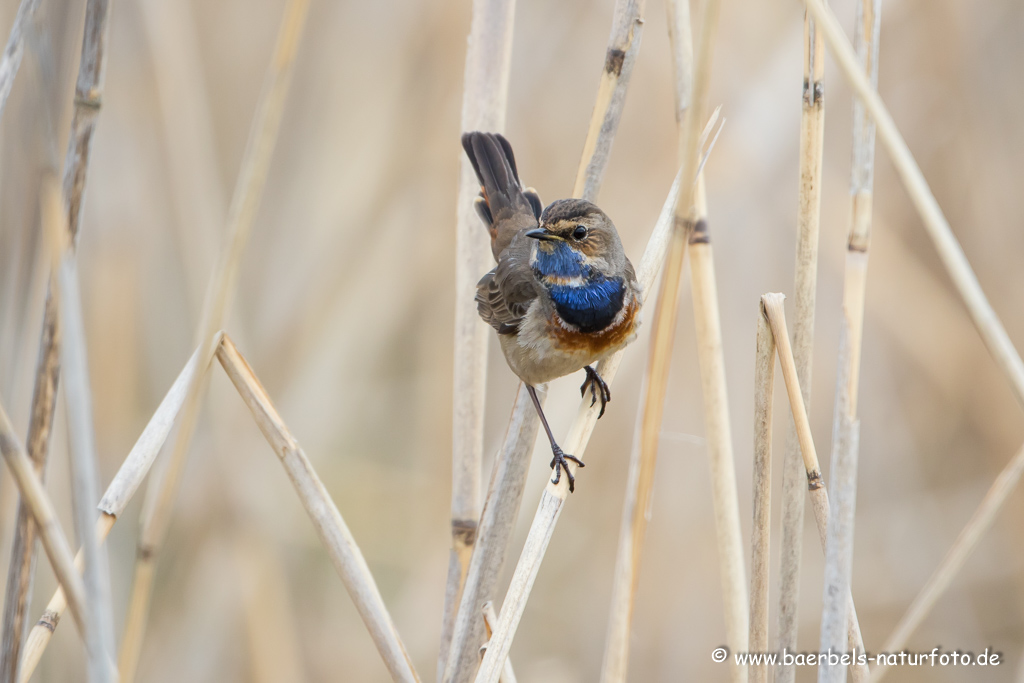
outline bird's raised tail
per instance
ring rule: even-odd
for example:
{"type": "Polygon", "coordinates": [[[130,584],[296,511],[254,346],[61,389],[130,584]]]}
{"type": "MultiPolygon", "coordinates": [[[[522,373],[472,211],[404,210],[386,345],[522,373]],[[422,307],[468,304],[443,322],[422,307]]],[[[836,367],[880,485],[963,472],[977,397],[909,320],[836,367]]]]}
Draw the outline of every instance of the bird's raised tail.
{"type": "Polygon", "coordinates": [[[478,132],[469,132],[462,135],[462,143],[481,185],[481,192],[475,203],[477,210],[487,227],[491,237],[492,252],[496,260],[518,231],[535,229],[542,209],[540,198],[532,188],[523,189],[519,179],[512,147],[505,138],[499,134],[478,132]]]}

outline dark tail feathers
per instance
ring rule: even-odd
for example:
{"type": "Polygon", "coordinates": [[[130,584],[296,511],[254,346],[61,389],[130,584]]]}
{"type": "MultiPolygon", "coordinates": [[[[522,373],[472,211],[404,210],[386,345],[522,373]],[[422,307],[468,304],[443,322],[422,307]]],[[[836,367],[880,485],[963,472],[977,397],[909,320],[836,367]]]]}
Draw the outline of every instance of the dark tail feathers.
{"type": "Polygon", "coordinates": [[[510,217],[519,211],[528,210],[538,219],[543,208],[536,192],[530,188],[523,190],[518,174],[514,155],[510,144],[502,135],[493,133],[469,132],[462,135],[462,143],[482,188],[481,195],[476,201],[477,210],[494,236],[497,221],[510,217]]]}

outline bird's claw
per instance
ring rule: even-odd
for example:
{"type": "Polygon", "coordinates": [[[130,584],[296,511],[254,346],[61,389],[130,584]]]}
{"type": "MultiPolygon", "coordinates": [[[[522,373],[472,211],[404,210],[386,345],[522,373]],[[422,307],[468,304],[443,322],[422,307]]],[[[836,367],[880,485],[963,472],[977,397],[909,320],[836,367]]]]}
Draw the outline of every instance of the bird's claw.
{"type": "Polygon", "coordinates": [[[590,366],[585,366],[586,378],[580,389],[581,393],[581,397],[585,397],[587,389],[590,389],[592,397],[591,406],[595,404],[600,397],[601,405],[598,420],[602,417],[606,409],[606,405],[611,399],[610,389],[607,384],[600,376],[594,368],[590,366]]]}
{"type": "Polygon", "coordinates": [[[564,454],[560,447],[556,445],[552,446],[553,457],[550,466],[554,471],[554,478],[550,481],[554,484],[558,485],[563,469],[569,482],[569,493],[574,492],[574,487],[575,477],[569,469],[567,460],[571,460],[581,468],[585,466],[583,462],[578,458],[572,455],[564,454]]]}

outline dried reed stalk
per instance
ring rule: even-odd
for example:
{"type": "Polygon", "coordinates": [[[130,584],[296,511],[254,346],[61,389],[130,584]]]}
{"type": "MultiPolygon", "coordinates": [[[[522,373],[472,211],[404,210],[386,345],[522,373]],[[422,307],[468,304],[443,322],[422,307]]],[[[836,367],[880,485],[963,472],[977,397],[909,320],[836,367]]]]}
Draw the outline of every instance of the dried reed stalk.
{"type": "MultiPolygon", "coordinates": [[[[487,358],[490,330],[479,318],[474,301],[477,280],[490,268],[491,256],[477,213],[473,207],[479,186],[468,157],[461,157],[456,229],[456,263],[452,446],[452,497],[451,520],[452,544],[445,595],[441,640],[438,657],[437,680],[442,680],[451,644],[456,615],[477,535],[477,526],[481,510],[481,476],[483,452],[487,358]]],[[[474,0],[466,59],[462,108],[462,131],[481,130],[500,132],[504,130],[510,72],[515,0],[474,0]]],[[[474,625],[474,632],[482,638],[482,625],[474,625]]],[[[474,607],[473,622],[479,622],[479,611],[474,607]]]]}
{"type": "MultiPolygon", "coordinates": [[[[706,5],[700,29],[699,50],[693,73],[693,88],[689,87],[687,43],[679,40],[674,45],[678,104],[693,98],[693,104],[677,114],[680,125],[681,190],[674,208],[673,227],[665,263],[665,269],[654,312],[640,428],[638,462],[635,480],[631,475],[625,498],[601,680],[605,683],[625,681],[628,669],[629,635],[643,543],[649,515],[658,445],[678,310],[679,287],[688,238],[701,217],[694,210],[700,162],[700,133],[706,107],[718,3],[712,0],[706,5]]],[[[729,644],[745,651],[747,599],[741,545],[735,546],[728,502],[728,467],[717,467],[725,457],[731,458],[724,388],[718,384],[721,377],[720,343],[714,287],[712,264],[705,258],[701,275],[695,275],[694,288],[701,287],[703,295],[694,291],[696,315],[703,334],[699,343],[709,431],[709,450],[714,451],[712,466],[716,504],[716,528],[719,534],[729,644]],[[737,576],[734,550],[739,553],[738,586],[732,580],[737,576]]],[[[670,23],[675,38],[686,32],[689,11],[674,3],[670,23]]],[[[745,680],[746,670],[735,666],[731,670],[735,680],[745,680]]],[[[733,474],[731,496],[735,504],[735,482],[733,474]]]]}
{"type": "MultiPolygon", "coordinates": [[[[752,553],[751,571],[749,648],[753,652],[766,652],[768,648],[771,498],[772,423],[775,362],[775,346],[770,327],[763,310],[759,307],[756,348],[754,392],[754,437],[753,504],[754,513],[751,539],[752,553]]],[[[768,663],[762,663],[749,666],[749,680],[753,683],[768,683],[768,663]]]]}
{"type": "MultiPolygon", "coordinates": [[[[821,193],[824,120],[824,45],[821,37],[809,15],[805,14],[802,106],[800,132],[800,154],[798,216],[795,280],[795,312],[793,345],[797,371],[805,405],[810,403],[821,193]]],[[[787,419],[786,446],[783,458],[783,484],[779,616],[779,649],[795,650],[797,646],[800,573],[804,519],[804,472],[801,466],[800,447],[793,422],[787,419]]],[[[792,683],[795,678],[795,666],[781,664],[776,668],[779,683],[792,683]]]]}
{"type": "MultiPolygon", "coordinates": [[[[482,605],[490,601],[501,574],[511,537],[521,504],[530,462],[530,456],[539,424],[539,419],[525,386],[520,383],[503,443],[494,465],[488,493],[480,519],[477,537],[468,568],[456,618],[453,627],[450,647],[441,681],[470,680],[479,660],[479,646],[487,637],[480,617],[482,605]]],[[[546,396],[546,386],[537,387],[539,399],[543,402],[546,396]]]]}
{"type": "MultiPolygon", "coordinates": [[[[482,611],[487,637],[490,638],[493,632],[494,625],[497,624],[498,618],[493,606],[493,602],[487,600],[482,607],[482,611]]],[[[518,683],[511,662],[511,658],[506,658],[502,673],[499,678],[499,683],[518,683]]],[[[486,649],[486,644],[481,650],[481,657],[486,649]]]]}
{"type": "Polygon", "coordinates": [[[20,440],[15,433],[4,407],[0,403],[0,450],[9,467],[26,506],[34,518],[37,532],[59,582],[65,588],[76,624],[88,647],[89,639],[84,636],[88,633],[87,608],[84,584],[77,571],[68,541],[60,526],[54,507],[34,469],[31,461],[20,440]]]}
{"type": "MultiPolygon", "coordinates": [[[[846,395],[841,391],[834,407],[833,438],[830,472],[830,514],[827,524],[822,616],[820,630],[820,651],[840,653],[847,651],[847,643],[855,644],[855,636],[849,632],[849,611],[851,587],[856,480],[859,439],[859,422],[851,416],[846,395]]],[[[849,332],[844,323],[841,332],[837,384],[846,387],[849,382],[850,353],[849,332]]],[[[825,662],[818,665],[818,683],[845,683],[848,665],[841,662],[837,666],[825,662]]],[[[855,665],[853,671],[863,670],[855,665]]]]}
{"type": "MultiPolygon", "coordinates": [[[[79,232],[92,138],[101,104],[107,35],[108,0],[87,0],[82,45],[75,91],[73,113],[63,173],[63,190],[66,229],[73,250],[79,232]]],[[[17,677],[25,626],[25,615],[30,601],[34,566],[35,532],[25,506],[19,501],[15,535],[8,575],[4,606],[2,648],[0,655],[0,683],[12,683],[17,677]]],[[[44,478],[60,371],[60,339],[58,307],[51,281],[45,301],[39,355],[33,392],[31,416],[26,447],[37,477],[44,478]]],[[[14,25],[27,21],[31,14],[23,1],[14,25]]],[[[20,50],[15,50],[20,61],[20,50]]]]}
{"type": "MultiPolygon", "coordinates": [[[[241,256],[255,218],[266,181],[310,0],[290,0],[286,7],[248,140],[228,217],[228,225],[218,263],[209,283],[202,321],[197,331],[197,341],[202,353],[201,366],[206,367],[216,350],[214,338],[223,324],[236,283],[241,256]]],[[[128,609],[119,662],[121,683],[131,683],[134,679],[145,631],[157,555],[167,532],[180,478],[197,421],[206,373],[194,375],[189,386],[173,450],[159,473],[150,481],[144,505],[131,598],[128,609]]]]}
{"type": "Polygon", "coordinates": [[[418,677],[361,552],[337,508],[304,452],[290,432],[251,368],[226,334],[217,349],[217,357],[252,414],[259,428],[283,464],[332,561],[394,680],[405,682],[419,682],[418,677]]]}
{"type": "MultiPolygon", "coordinates": [[[[548,482],[541,496],[540,502],[503,603],[498,623],[495,627],[482,663],[475,679],[477,683],[494,683],[499,677],[530,593],[568,492],[567,478],[563,477],[557,485],[548,482]]],[[[637,276],[644,292],[648,292],[653,285],[671,238],[674,210],[680,193],[681,175],[676,178],[665,202],[637,270],[637,276]]],[[[564,451],[582,457],[597,420],[599,407],[590,405],[589,400],[583,399],[580,404],[577,414],[562,445],[564,451]]],[[[598,372],[610,385],[623,355],[621,351],[599,363],[598,372]]],[[[575,472],[575,465],[570,463],[569,467],[575,472]]]]}
{"type": "Polygon", "coordinates": [[[878,135],[924,224],[953,283],[964,302],[985,344],[997,365],[1007,376],[1018,402],[1024,407],[1024,364],[978,282],[977,278],[913,156],[884,103],[859,64],[855,53],[832,12],[819,0],[803,0],[820,26],[838,65],[874,121],[878,135]]]}
{"type": "Polygon", "coordinates": [[[613,21],[600,83],[572,195],[592,202],[596,199],[610,155],[613,140],[620,120],[626,94],[634,63],[640,47],[644,21],[642,16],[646,0],[616,0],[613,12],[613,21]]]}
{"type": "MultiPolygon", "coordinates": [[[[973,515],[939,565],[919,592],[885,644],[885,652],[897,652],[902,650],[910,636],[921,623],[939,598],[945,591],[970,555],[985,532],[989,529],[1002,506],[1019,481],[1024,470],[1024,446],[1022,446],[998,476],[973,515]]],[[[875,683],[881,679],[888,667],[875,667],[871,681],[875,683]]]]}
{"type": "Polygon", "coordinates": [[[26,30],[32,19],[40,0],[21,0],[6,44],[0,62],[0,119],[2,119],[3,113],[24,53],[24,42],[26,30]]]}
{"type": "MultiPolygon", "coordinates": [[[[824,486],[807,414],[798,378],[783,307],[784,295],[776,293],[762,295],[761,303],[771,327],[796,429],[811,498],[811,504],[823,553],[826,549],[828,520],[830,512],[828,495],[824,486]]],[[[863,641],[851,593],[847,589],[849,638],[851,650],[864,651],[863,641]]],[[[867,669],[866,665],[861,665],[862,669],[867,669]]]]}
{"type": "MultiPolygon", "coordinates": [[[[111,529],[140,485],[166,440],[185,399],[186,392],[198,365],[200,352],[197,348],[160,404],[108,487],[98,506],[101,514],[96,524],[96,536],[99,543],[104,542],[111,529]]],[[[63,589],[58,587],[41,617],[31,631],[26,642],[21,663],[20,683],[28,683],[67,606],[67,602],[63,589]]],[[[84,566],[84,554],[80,551],[75,561],[78,569],[84,566]]],[[[219,334],[214,341],[219,344],[220,338],[219,334]]]]}
{"type": "MultiPolygon", "coordinates": [[[[472,676],[478,648],[484,636],[480,613],[483,602],[491,599],[495,583],[501,572],[525,485],[529,456],[539,423],[527,392],[520,385],[504,445],[496,463],[501,476],[493,478],[488,493],[484,514],[493,513],[491,519],[481,520],[479,528],[472,526],[473,538],[478,548],[472,548],[471,561],[461,582],[464,587],[456,599],[459,606],[454,625],[449,630],[447,598],[453,593],[454,557],[450,566],[438,680],[448,683],[469,681],[472,676]]],[[[625,94],[640,43],[643,3],[632,0],[617,0],[605,63],[589,130],[578,172],[575,196],[593,200],[596,196],[608,162],[613,139],[620,121],[625,94]]],[[[472,301],[476,280],[486,265],[472,273],[471,286],[463,296],[465,301],[472,301]]],[[[474,308],[470,314],[478,327],[489,333],[485,326],[480,325],[474,308]]],[[[480,245],[487,246],[478,233],[471,236],[480,245]]],[[[456,367],[463,360],[456,347],[456,367]]]]}
{"type": "MultiPolygon", "coordinates": [[[[66,377],[65,394],[67,408],[74,519],[78,537],[83,547],[84,571],[87,605],[87,617],[90,621],[86,636],[89,640],[88,679],[93,682],[117,680],[113,664],[114,633],[108,557],[98,544],[94,526],[95,506],[99,499],[98,469],[92,411],[92,402],[78,276],[74,256],[65,249],[59,270],[61,322],[63,332],[62,361],[66,377]]],[[[59,195],[54,191],[54,204],[59,205],[59,195]]]]}

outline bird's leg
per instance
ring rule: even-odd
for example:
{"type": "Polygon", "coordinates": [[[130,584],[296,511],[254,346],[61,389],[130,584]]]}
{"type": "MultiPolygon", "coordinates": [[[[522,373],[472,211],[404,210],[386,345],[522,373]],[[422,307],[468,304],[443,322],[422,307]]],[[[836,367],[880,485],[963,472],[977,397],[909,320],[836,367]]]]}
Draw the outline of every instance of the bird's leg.
{"type": "Polygon", "coordinates": [[[600,397],[601,406],[598,418],[602,417],[605,411],[606,405],[611,399],[610,389],[607,384],[600,376],[594,368],[590,366],[585,366],[586,378],[580,388],[581,396],[585,396],[586,392],[589,386],[592,397],[591,407],[600,397]]]}
{"type": "Polygon", "coordinates": [[[574,491],[574,476],[569,470],[567,461],[571,460],[581,467],[585,466],[581,460],[572,455],[565,454],[557,444],[547,421],[538,397],[533,386],[528,384],[526,386],[549,439],[553,454],[553,458],[550,464],[555,473],[551,483],[557,484],[560,480],[562,470],[564,470],[568,480],[570,493],[574,491]]]}

